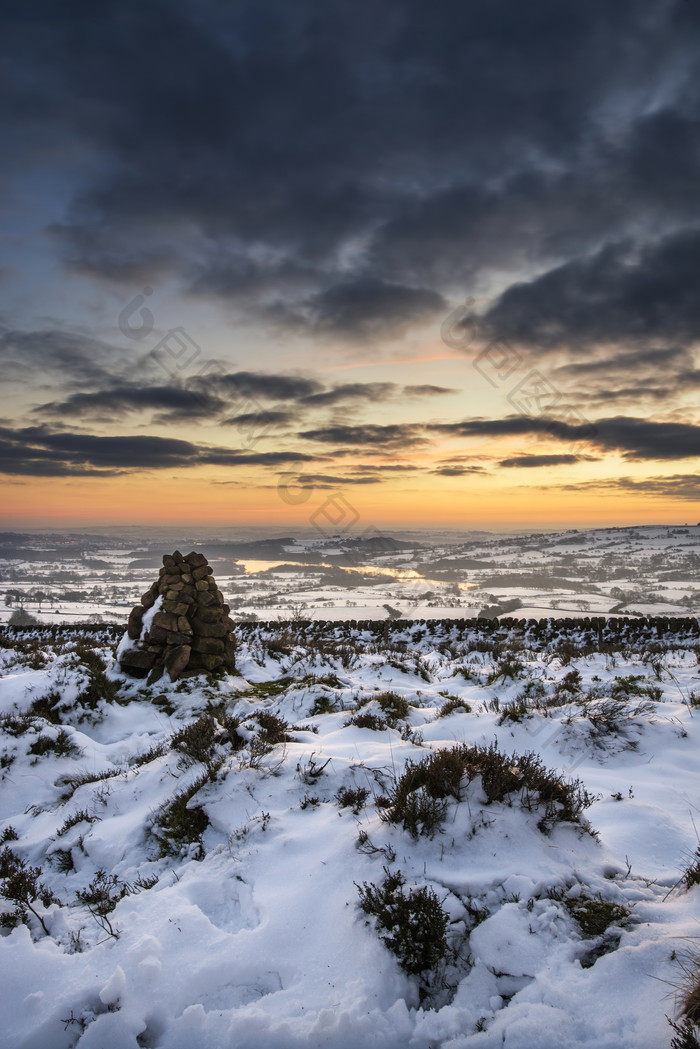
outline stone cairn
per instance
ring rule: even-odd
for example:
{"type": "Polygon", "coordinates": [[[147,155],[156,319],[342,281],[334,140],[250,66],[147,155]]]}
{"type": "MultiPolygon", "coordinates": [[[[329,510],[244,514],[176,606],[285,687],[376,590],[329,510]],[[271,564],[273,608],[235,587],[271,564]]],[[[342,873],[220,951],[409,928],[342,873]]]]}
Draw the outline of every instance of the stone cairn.
{"type": "Polygon", "coordinates": [[[124,672],[136,677],[149,677],[149,682],[157,680],[166,670],[172,682],[182,676],[191,676],[220,668],[234,669],[236,645],[231,632],[235,624],[229,617],[230,607],[226,605],[213,577],[213,571],[203,554],[195,552],[183,556],[178,550],[171,555],[165,555],[159,577],[141,597],[141,603],[133,608],[128,619],[127,634],[132,644],[119,653],[119,665],[124,672]],[[161,598],[159,609],[146,616],[161,598]]]}

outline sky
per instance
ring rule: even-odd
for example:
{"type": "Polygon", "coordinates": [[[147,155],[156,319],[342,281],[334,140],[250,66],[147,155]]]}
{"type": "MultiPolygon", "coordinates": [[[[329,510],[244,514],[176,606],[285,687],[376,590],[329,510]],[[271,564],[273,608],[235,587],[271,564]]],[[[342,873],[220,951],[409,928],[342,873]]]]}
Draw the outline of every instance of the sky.
{"type": "Polygon", "coordinates": [[[390,528],[554,528],[700,521],[700,294],[700,7],[689,0],[530,0],[444,0],[439,3],[287,0],[95,2],[11,0],[3,6],[1,116],[4,160],[0,177],[0,528],[32,528],[164,523],[309,528],[346,533],[390,528]]]}

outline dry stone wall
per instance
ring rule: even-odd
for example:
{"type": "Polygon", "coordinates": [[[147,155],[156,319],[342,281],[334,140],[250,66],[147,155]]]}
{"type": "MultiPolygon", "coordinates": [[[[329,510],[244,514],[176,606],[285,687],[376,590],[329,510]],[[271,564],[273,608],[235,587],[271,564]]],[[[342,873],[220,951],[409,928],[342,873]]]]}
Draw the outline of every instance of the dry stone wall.
{"type": "Polygon", "coordinates": [[[171,680],[221,668],[234,670],[236,644],[232,633],[235,624],[229,617],[230,610],[215,582],[212,569],[203,553],[193,552],[183,556],[178,550],[171,555],[165,555],[159,577],[142,596],[140,604],[133,608],[128,619],[127,634],[129,640],[120,645],[118,659],[121,669],[132,676],[157,680],[166,670],[171,680]]]}

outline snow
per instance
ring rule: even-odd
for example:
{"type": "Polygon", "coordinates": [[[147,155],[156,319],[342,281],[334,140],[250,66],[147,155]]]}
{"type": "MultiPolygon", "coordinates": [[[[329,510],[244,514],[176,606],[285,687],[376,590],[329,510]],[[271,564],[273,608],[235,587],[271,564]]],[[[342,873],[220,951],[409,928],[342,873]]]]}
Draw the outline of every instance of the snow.
{"type": "MultiPolygon", "coordinates": [[[[689,699],[700,683],[696,635],[667,635],[652,670],[646,643],[562,658],[555,644],[524,646],[512,654],[523,665],[514,678],[495,676],[497,655],[456,633],[448,646],[442,628],[429,623],[397,632],[384,648],[355,627],[345,634],[354,658],[297,636],[282,653],[267,642],[274,625],[242,633],[236,675],[147,686],[108,669],[120,691],[90,708],[81,697],[90,672],[74,648],[80,632],[70,627],[55,638],[27,631],[44,655],[40,669],[29,667],[20,648],[4,648],[0,689],[2,776],[0,831],[14,827],[10,849],[33,867],[64,906],[35,904],[50,934],[33,917],[0,935],[0,984],[6,1049],[251,1049],[497,1049],[658,1049],[671,1043],[667,1015],[678,1016],[671,988],[683,979],[675,957],[697,932],[700,887],[686,889],[680,879],[698,844],[695,823],[700,784],[700,717],[689,699]],[[538,752],[548,768],[579,779],[594,797],[580,824],[556,822],[548,834],[537,827],[543,810],[523,808],[515,797],[488,805],[479,776],[448,806],[445,822],[433,837],[417,837],[382,819],[380,801],[406,764],[458,743],[486,746],[495,741],[504,753],[538,752]],[[449,957],[433,976],[408,976],[358,904],[358,885],[382,883],[385,869],[402,871],[408,887],[434,889],[448,918],[449,957]],[[659,689],[643,711],[622,715],[615,731],[594,728],[580,699],[554,691],[572,669],[580,671],[582,688],[608,695],[635,674],[636,688],[659,689]],[[209,710],[217,720],[234,714],[245,742],[236,749],[219,737],[209,769],[173,746],[171,736],[209,710]],[[209,821],[200,838],[162,855],[155,835],[160,811],[179,791],[196,787],[188,806],[201,806],[209,821]],[[628,908],[630,920],[611,927],[605,940],[586,935],[565,902],[600,898],[628,908]],[[345,724],[352,712],[383,713],[379,695],[391,689],[410,703],[407,720],[377,731],[345,724]],[[127,889],[101,924],[79,898],[100,870],[127,889]],[[260,754],[253,747],[260,712],[286,720],[288,739],[260,754]],[[550,702],[517,720],[503,719],[503,708],[534,681],[550,702]],[[61,726],[80,754],[32,753],[40,734],[55,739],[61,726]],[[340,788],[367,788],[368,797],[356,813],[335,799],[340,788]],[[52,694],[61,725],[31,713],[31,703],[52,694]],[[448,695],[470,705],[438,717],[448,695]],[[28,725],[20,732],[12,720],[25,713],[28,725]]],[[[94,651],[108,652],[107,636],[93,636],[94,651]]]]}
{"type": "MultiPolygon", "coordinates": [[[[487,606],[515,600],[522,602],[517,615],[538,618],[552,611],[569,616],[624,614],[628,610],[651,615],[682,615],[700,611],[700,593],[697,585],[700,562],[700,527],[641,526],[545,533],[419,532],[402,533],[407,547],[363,551],[352,531],[343,536],[294,540],[290,543],[257,546],[259,558],[249,558],[250,542],[237,546],[235,541],[221,546],[221,536],[212,537],[222,555],[212,563],[218,584],[229,597],[233,616],[288,620],[299,613],[309,618],[340,621],[387,617],[389,605],[407,618],[450,618],[456,615],[476,615],[487,606]]],[[[166,532],[148,537],[148,543],[135,550],[133,534],[108,537],[74,535],[66,549],[52,535],[18,536],[1,552],[0,621],[7,621],[19,604],[42,623],[108,622],[123,623],[128,610],[151,583],[154,550],[188,548],[193,539],[166,532]],[[35,560],[44,549],[47,560],[35,560]]],[[[207,548],[204,536],[195,541],[207,548]]]]}

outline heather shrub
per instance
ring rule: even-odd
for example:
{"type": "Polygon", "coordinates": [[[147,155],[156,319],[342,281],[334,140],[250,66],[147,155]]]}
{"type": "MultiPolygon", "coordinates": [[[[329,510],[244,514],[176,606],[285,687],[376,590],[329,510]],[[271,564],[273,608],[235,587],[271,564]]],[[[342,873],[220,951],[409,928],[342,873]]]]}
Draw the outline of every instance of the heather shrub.
{"type": "Polygon", "coordinates": [[[402,774],[396,781],[389,795],[389,804],[379,815],[385,821],[400,824],[415,837],[422,833],[431,836],[445,819],[448,799],[461,800],[464,787],[479,775],[487,804],[504,801],[517,792],[520,806],[530,811],[538,807],[545,808],[537,827],[544,832],[556,822],[580,822],[582,811],[595,800],[585,789],[579,780],[566,781],[554,771],[548,770],[536,754],[508,755],[500,752],[495,743],[486,748],[464,744],[438,751],[418,762],[408,761],[402,774]]]}
{"type": "Polygon", "coordinates": [[[175,732],[171,738],[171,746],[184,755],[187,763],[195,762],[208,763],[212,758],[215,752],[217,727],[214,718],[209,714],[203,714],[200,718],[179,730],[175,732]]]}
{"type": "Polygon", "coordinates": [[[410,889],[405,892],[405,879],[401,871],[391,872],[384,866],[385,879],[380,886],[365,882],[358,890],[362,909],[374,920],[382,941],[397,957],[402,968],[409,974],[417,975],[436,968],[447,952],[446,930],[448,922],[448,916],[443,909],[437,894],[429,888],[410,889]]]}

